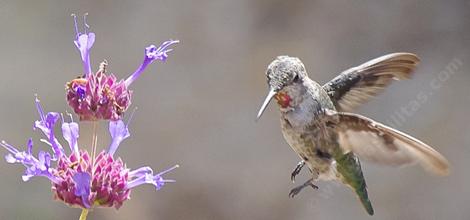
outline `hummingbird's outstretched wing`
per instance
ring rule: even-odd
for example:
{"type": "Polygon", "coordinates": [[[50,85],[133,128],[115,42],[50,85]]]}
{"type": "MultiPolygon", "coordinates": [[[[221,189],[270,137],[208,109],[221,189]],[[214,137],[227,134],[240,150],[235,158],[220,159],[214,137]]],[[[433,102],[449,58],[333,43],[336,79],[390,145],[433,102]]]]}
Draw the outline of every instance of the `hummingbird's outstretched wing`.
{"type": "Polygon", "coordinates": [[[327,114],[332,117],[331,121],[333,122],[338,135],[338,142],[344,152],[352,152],[360,157],[358,158],[386,165],[403,165],[419,163],[426,170],[438,175],[447,175],[449,172],[449,165],[447,160],[439,153],[428,145],[417,139],[404,133],[360,115],[351,113],[337,112],[328,110],[327,114]]]}
{"type": "Polygon", "coordinates": [[[335,105],[335,106],[338,111],[350,111],[379,93],[394,80],[399,80],[409,78],[419,61],[419,59],[416,55],[409,53],[394,53],[385,55],[369,61],[359,66],[348,69],[324,85],[323,88],[328,94],[335,105]]]}

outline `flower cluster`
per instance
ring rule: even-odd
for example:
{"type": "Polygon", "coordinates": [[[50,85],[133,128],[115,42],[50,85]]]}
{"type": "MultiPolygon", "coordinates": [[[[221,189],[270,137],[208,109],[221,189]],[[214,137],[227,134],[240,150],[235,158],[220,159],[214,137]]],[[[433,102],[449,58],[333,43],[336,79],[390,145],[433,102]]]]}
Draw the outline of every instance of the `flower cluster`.
{"type": "Polygon", "coordinates": [[[105,120],[117,120],[122,118],[123,114],[128,108],[131,103],[131,96],[132,92],[127,88],[140,76],[147,66],[155,60],[165,61],[168,57],[168,53],[173,50],[168,47],[180,41],[174,40],[165,41],[158,47],[151,45],[146,48],[143,63],[125,80],[118,80],[113,74],[107,75],[106,72],[107,61],[103,62],[97,72],[93,74],[90,62],[90,51],[95,41],[95,34],[88,31],[88,25],[85,24],[84,33],[79,32],[76,17],[74,16],[76,36],[74,42],[80,53],[83,65],[83,77],[72,80],[66,84],[66,98],[69,105],[80,118],[80,120],[86,120],[91,121],[104,119],[105,120]]]}
{"type": "Polygon", "coordinates": [[[52,189],[56,198],[72,206],[89,209],[95,206],[119,208],[125,200],[129,199],[130,189],[143,184],[153,184],[158,190],[167,182],[173,182],[173,180],[165,180],[161,176],[178,166],[173,167],[155,175],[150,167],[144,167],[133,170],[128,169],[120,158],[115,159],[114,154],[123,140],[130,136],[128,125],[121,120],[109,122],[109,131],[113,140],[107,150],[102,152],[95,157],[90,157],[87,151],[78,147],[79,125],[75,121],[66,122],[62,115],[56,112],[45,113],[36,97],[36,105],[40,119],[34,123],[34,129],[40,129],[46,138],[41,141],[51,146],[53,154],[40,150],[36,158],[33,154],[33,142],[30,138],[27,143],[27,151],[21,151],[5,141],[0,142],[0,145],[10,152],[4,157],[8,163],[19,163],[24,165],[26,169],[22,179],[26,181],[35,176],[45,176],[52,182],[52,189]],[[71,152],[68,156],[54,134],[54,128],[61,117],[61,125],[63,138],[67,141],[71,152]],[[56,167],[51,166],[51,161],[56,161],[56,167]]]}
{"type": "Polygon", "coordinates": [[[55,198],[73,207],[77,207],[83,210],[80,219],[85,219],[89,209],[97,207],[112,207],[119,209],[124,201],[128,200],[132,189],[143,184],[153,184],[158,191],[166,182],[174,182],[174,180],[163,179],[163,175],[179,166],[177,165],[157,174],[149,167],[142,167],[134,170],[128,169],[123,161],[114,155],[122,141],[131,136],[128,127],[133,115],[132,113],[125,123],[123,119],[123,114],[128,108],[131,102],[131,91],[127,89],[133,81],[140,75],[148,64],[157,59],[164,61],[168,57],[167,53],[172,50],[167,48],[178,41],[166,41],[158,48],[152,45],[146,48],[144,61],[136,71],[125,80],[117,80],[113,74],[106,75],[106,62],[101,64],[99,69],[95,74],[91,70],[89,52],[95,40],[95,34],[87,32],[88,26],[85,21],[85,33],[78,32],[76,17],[74,16],[76,34],[75,44],[80,51],[84,70],[84,77],[72,80],[66,84],[67,101],[71,107],[81,120],[92,121],[95,128],[98,124],[98,120],[109,120],[109,131],[111,138],[111,142],[107,148],[97,154],[97,138],[96,129],[94,129],[90,154],[85,147],[79,145],[79,124],[73,120],[73,116],[69,113],[65,119],[61,113],[53,112],[45,113],[37,96],[35,102],[39,116],[38,120],[34,122],[33,129],[41,131],[45,137],[40,141],[50,146],[51,151],[39,151],[36,156],[33,152],[33,139],[28,139],[25,152],[5,141],[1,141],[0,145],[8,151],[5,158],[8,163],[16,163],[24,165],[26,169],[22,177],[23,181],[27,181],[36,176],[42,176],[48,178],[52,184],[52,190],[55,198]],[[53,131],[59,122],[60,123],[62,134],[68,145],[68,154],[53,131]]]}

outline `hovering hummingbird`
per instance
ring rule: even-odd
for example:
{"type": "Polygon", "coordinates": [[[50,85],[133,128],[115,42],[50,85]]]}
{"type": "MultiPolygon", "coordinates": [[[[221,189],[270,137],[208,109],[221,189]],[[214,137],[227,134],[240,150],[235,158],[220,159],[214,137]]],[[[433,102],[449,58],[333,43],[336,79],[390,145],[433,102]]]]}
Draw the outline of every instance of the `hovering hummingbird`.
{"type": "Polygon", "coordinates": [[[286,56],[279,56],[268,66],[266,74],[269,87],[269,92],[257,115],[258,120],[274,96],[281,112],[281,127],[284,138],[301,159],[291,174],[292,182],[306,164],[313,175],[305,183],[292,189],[289,194],[292,198],[308,185],[318,190],[314,182],[318,180],[333,180],[341,182],[353,190],[369,215],[373,215],[374,211],[368,196],[366,183],[361,168],[359,158],[381,164],[397,166],[419,163],[425,170],[438,175],[447,175],[449,171],[448,161],[439,153],[423,142],[411,136],[363,116],[348,112],[379,93],[394,80],[408,79],[420,60],[416,55],[409,53],[393,53],[369,61],[359,66],[348,69],[323,86],[309,78],[302,62],[298,58],[286,56]]]}

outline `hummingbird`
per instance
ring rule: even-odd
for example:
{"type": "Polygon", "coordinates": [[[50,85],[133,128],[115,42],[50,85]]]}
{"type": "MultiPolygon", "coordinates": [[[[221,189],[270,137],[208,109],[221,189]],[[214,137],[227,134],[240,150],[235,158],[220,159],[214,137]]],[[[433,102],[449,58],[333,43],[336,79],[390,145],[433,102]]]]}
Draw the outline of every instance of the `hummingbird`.
{"type": "Polygon", "coordinates": [[[281,131],[286,141],[301,159],[291,174],[291,178],[293,182],[304,166],[308,166],[311,176],[305,183],[292,189],[288,195],[292,198],[306,187],[319,188],[314,183],[319,180],[326,181],[337,181],[344,184],[353,190],[369,215],[373,215],[374,211],[367,192],[367,187],[361,167],[360,159],[384,165],[399,166],[414,164],[418,164],[431,173],[443,176],[449,174],[449,164],[445,157],[423,142],[409,135],[366,117],[351,112],[357,107],[383,91],[392,81],[410,78],[419,61],[418,57],[411,53],[392,53],[371,60],[361,65],[346,70],[322,86],[308,77],[305,66],[299,58],[286,56],[279,56],[268,66],[266,74],[269,91],[257,115],[258,120],[272,99],[276,99],[280,112],[281,131]]]}

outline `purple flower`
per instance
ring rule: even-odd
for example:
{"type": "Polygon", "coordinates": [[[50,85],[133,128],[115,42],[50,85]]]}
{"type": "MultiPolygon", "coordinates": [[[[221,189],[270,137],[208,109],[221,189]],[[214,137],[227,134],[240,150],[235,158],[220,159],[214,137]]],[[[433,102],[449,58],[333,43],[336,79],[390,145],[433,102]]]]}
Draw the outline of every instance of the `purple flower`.
{"type": "Polygon", "coordinates": [[[90,60],[89,52],[94,43],[95,39],[95,34],[90,32],[91,33],[88,33],[88,29],[89,27],[86,22],[86,18],[87,14],[85,14],[83,18],[85,27],[84,29],[84,33],[79,32],[76,16],[77,15],[73,14],[72,15],[74,19],[74,23],[76,35],[74,42],[76,46],[80,53],[83,64],[84,74],[87,75],[92,73],[91,67],[90,60]]]}
{"type": "Polygon", "coordinates": [[[69,105],[80,118],[80,120],[94,121],[99,120],[111,120],[116,121],[122,118],[124,113],[128,108],[131,103],[131,99],[132,91],[129,90],[129,86],[140,76],[147,66],[155,60],[165,61],[168,57],[168,53],[171,51],[170,46],[179,42],[176,40],[170,40],[163,43],[157,48],[155,45],[151,45],[145,49],[144,60],[134,73],[129,76],[126,80],[118,80],[113,74],[107,75],[106,73],[107,61],[101,63],[99,70],[95,73],[92,72],[90,61],[90,50],[95,40],[95,34],[88,31],[89,27],[86,22],[86,13],[84,19],[84,33],[79,32],[77,22],[76,16],[72,15],[74,19],[76,36],[74,42],[80,53],[83,65],[84,73],[82,77],[72,80],[66,84],[66,98],[69,105]]]}
{"type": "Polygon", "coordinates": [[[36,176],[42,176],[48,178],[52,184],[52,189],[55,198],[73,207],[78,207],[84,209],[84,215],[91,209],[97,207],[109,207],[120,208],[125,201],[129,199],[131,191],[134,187],[144,184],[152,184],[158,191],[166,182],[174,182],[174,180],[163,179],[163,175],[174,169],[177,165],[160,173],[154,174],[152,168],[144,167],[131,171],[120,158],[115,158],[114,154],[122,141],[130,136],[127,123],[120,120],[109,122],[109,129],[112,140],[108,150],[102,152],[95,156],[95,147],[91,155],[85,149],[80,149],[78,141],[79,133],[79,125],[75,122],[66,122],[62,116],[62,136],[68,142],[70,149],[70,154],[66,154],[54,134],[54,128],[61,114],[54,112],[44,113],[38,99],[36,97],[36,107],[39,113],[39,120],[34,123],[34,129],[39,128],[46,137],[41,141],[50,146],[56,158],[52,158],[49,152],[39,151],[37,158],[33,154],[33,142],[30,138],[27,143],[27,151],[22,151],[4,141],[0,141],[0,145],[8,151],[4,159],[9,163],[18,163],[24,165],[26,169],[22,177],[23,181],[27,181],[36,176]]]}
{"type": "Polygon", "coordinates": [[[62,117],[62,131],[64,139],[69,143],[69,148],[70,146],[71,151],[77,154],[79,153],[78,148],[78,142],[77,142],[79,135],[79,127],[78,123],[73,122],[73,120],[72,115],[69,115],[72,121],[69,123],[65,122],[63,116],[62,117]]]}
{"type": "Polygon", "coordinates": [[[58,158],[62,155],[64,151],[63,148],[54,135],[53,128],[57,121],[59,117],[59,114],[54,112],[50,112],[46,114],[44,114],[44,112],[40,104],[40,100],[36,97],[35,104],[40,117],[40,120],[36,121],[35,122],[33,126],[34,129],[40,129],[46,137],[47,139],[47,143],[51,146],[54,153],[54,159],[58,158]]]}
{"type": "Polygon", "coordinates": [[[168,54],[166,54],[174,49],[166,49],[170,46],[180,42],[177,40],[170,40],[161,44],[161,46],[157,48],[155,45],[151,45],[145,48],[145,55],[144,60],[137,70],[130,76],[125,80],[125,84],[127,88],[130,84],[136,80],[145,69],[147,65],[151,63],[155,60],[167,61],[166,60],[168,56],[168,54]]]}
{"type": "Polygon", "coordinates": [[[112,141],[109,147],[108,153],[113,156],[118,147],[123,140],[131,136],[130,135],[128,128],[128,124],[123,124],[125,123],[121,120],[117,120],[119,121],[110,121],[109,124],[109,131],[111,135],[112,139],[112,141]]]}
{"type": "Polygon", "coordinates": [[[28,148],[27,152],[23,151],[19,151],[18,149],[4,141],[0,141],[0,145],[10,152],[5,156],[5,160],[9,163],[19,163],[23,164],[26,168],[24,175],[22,177],[23,181],[28,181],[31,177],[36,176],[43,176],[49,178],[51,182],[55,183],[59,181],[57,177],[53,173],[53,169],[50,168],[51,157],[49,153],[42,151],[38,152],[38,159],[32,155],[32,151],[33,143],[31,139],[29,139],[28,144],[28,148]]]}
{"type": "Polygon", "coordinates": [[[86,208],[90,208],[91,207],[90,203],[89,198],[91,191],[90,186],[91,188],[91,175],[87,172],[76,172],[72,178],[75,184],[75,188],[74,195],[77,196],[81,197],[83,204],[86,208]]]}
{"type": "Polygon", "coordinates": [[[176,182],[173,180],[166,180],[162,178],[162,174],[163,175],[179,167],[179,165],[176,165],[166,170],[156,174],[153,174],[153,170],[149,167],[143,167],[133,171],[129,172],[129,176],[132,180],[127,184],[127,188],[130,189],[143,184],[151,184],[155,186],[156,190],[158,190],[162,188],[165,183],[170,182],[176,182]]]}
{"type": "Polygon", "coordinates": [[[66,98],[69,105],[79,117],[80,121],[93,121],[91,153],[84,149],[78,141],[80,129],[78,123],[73,121],[73,116],[67,113],[71,120],[65,119],[63,115],[56,112],[45,112],[36,96],[35,103],[39,118],[33,125],[33,130],[40,130],[44,137],[39,141],[49,146],[50,151],[38,151],[37,155],[33,153],[33,142],[30,138],[26,145],[26,151],[22,151],[18,148],[4,141],[0,141],[0,146],[7,150],[5,157],[7,163],[21,164],[26,168],[22,177],[24,182],[38,176],[46,177],[51,181],[54,198],[61,201],[70,206],[82,208],[81,220],[86,219],[89,210],[98,207],[112,207],[119,209],[126,200],[130,199],[131,189],[144,184],[151,184],[158,190],[166,184],[175,180],[164,179],[162,176],[179,166],[177,165],[158,173],[154,173],[150,167],[143,167],[132,170],[128,169],[122,159],[114,156],[122,142],[130,137],[129,126],[134,113],[132,113],[125,124],[122,119],[131,103],[132,91],[128,88],[142,73],[149,64],[156,60],[166,61],[171,50],[170,46],[179,42],[175,40],[166,41],[159,47],[152,45],[146,48],[144,60],[137,70],[125,80],[119,80],[112,74],[106,74],[107,61],[102,62],[97,73],[92,71],[90,60],[90,51],[95,41],[95,34],[89,31],[85,13],[83,19],[84,27],[83,32],[79,31],[76,15],[73,15],[76,35],[74,43],[80,54],[83,66],[83,76],[72,80],[66,84],[66,98]],[[97,153],[98,145],[96,128],[99,120],[109,120],[109,130],[111,137],[111,142],[106,150],[97,153]],[[70,150],[66,152],[56,136],[55,132],[57,122],[61,123],[62,138],[67,142],[70,150]]]}

